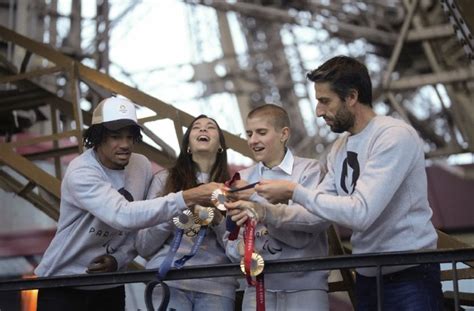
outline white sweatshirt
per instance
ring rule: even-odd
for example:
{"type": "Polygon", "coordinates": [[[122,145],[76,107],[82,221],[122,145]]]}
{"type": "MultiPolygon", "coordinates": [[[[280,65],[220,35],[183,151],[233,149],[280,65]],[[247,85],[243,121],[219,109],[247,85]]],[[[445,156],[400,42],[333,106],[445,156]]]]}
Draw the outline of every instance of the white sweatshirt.
{"type": "MultiPolygon", "coordinates": [[[[424,158],[423,145],[415,130],[404,122],[391,117],[377,116],[359,133],[355,135],[344,134],[334,144],[328,156],[328,173],[316,190],[306,188],[302,185],[297,186],[293,195],[293,200],[303,205],[311,212],[322,218],[353,230],[351,241],[354,254],[429,249],[436,249],[437,235],[431,221],[432,212],[427,199],[427,182],[424,158]]],[[[358,269],[361,274],[373,275],[375,269],[358,269]]]]}
{"type": "Polygon", "coordinates": [[[69,164],[62,182],[61,191],[60,216],[58,222],[57,231],[35,272],[39,276],[46,276],[76,274],[85,273],[87,267],[94,258],[100,255],[107,254],[113,255],[117,260],[119,269],[123,269],[136,255],[133,245],[134,238],[138,229],[152,226],[170,219],[186,208],[182,193],[173,194],[153,200],[144,201],[152,177],[151,163],[143,155],[132,154],[129,164],[122,170],[111,170],[100,164],[94,151],[89,149],[75,159],[69,164]],[[129,202],[117,191],[122,188],[126,189],[133,197],[134,202],[129,202]]]}

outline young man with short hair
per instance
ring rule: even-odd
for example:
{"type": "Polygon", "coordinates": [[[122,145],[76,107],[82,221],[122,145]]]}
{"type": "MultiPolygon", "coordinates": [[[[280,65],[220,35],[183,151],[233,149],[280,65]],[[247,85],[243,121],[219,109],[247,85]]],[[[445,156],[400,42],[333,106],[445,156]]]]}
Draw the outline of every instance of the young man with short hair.
{"type": "MultiPolygon", "coordinates": [[[[290,122],[287,112],[282,108],[275,105],[267,104],[256,108],[248,114],[246,121],[247,142],[254,156],[258,163],[239,172],[242,179],[249,183],[253,183],[265,179],[283,179],[302,184],[308,187],[317,185],[320,180],[320,166],[316,160],[297,157],[286,147],[287,142],[290,137],[290,122]]],[[[327,237],[326,233],[327,223],[323,220],[313,215],[297,204],[290,202],[288,208],[290,213],[283,216],[277,212],[261,213],[262,209],[255,209],[258,215],[259,222],[256,227],[255,234],[255,251],[261,255],[264,260],[289,259],[322,256],[327,256],[328,252],[327,237]],[[296,215],[301,215],[302,221],[296,225],[286,226],[284,222],[296,215]]],[[[327,271],[313,271],[272,274],[264,275],[265,293],[265,304],[266,310],[329,310],[328,299],[327,271]]],[[[255,310],[257,304],[255,287],[247,287],[244,296],[242,310],[255,310]]],[[[239,242],[228,242],[227,254],[235,261],[240,261],[242,254],[242,246],[243,240],[241,235],[239,242]]],[[[234,198],[242,200],[250,200],[264,203],[264,199],[260,197],[252,190],[237,192],[234,198]]],[[[240,226],[246,219],[246,212],[240,213],[230,210],[229,213],[240,226]]],[[[245,203],[254,206],[250,201],[245,203]]]]}

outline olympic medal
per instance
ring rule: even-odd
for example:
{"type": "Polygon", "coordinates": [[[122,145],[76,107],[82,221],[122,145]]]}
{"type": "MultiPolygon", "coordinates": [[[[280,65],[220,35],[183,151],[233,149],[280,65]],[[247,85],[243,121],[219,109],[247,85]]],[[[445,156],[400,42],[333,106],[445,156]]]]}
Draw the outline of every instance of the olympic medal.
{"type": "MultiPolygon", "coordinates": [[[[256,276],[262,273],[264,269],[264,261],[260,254],[253,252],[251,258],[250,276],[256,276]]],[[[244,274],[246,273],[245,268],[245,258],[243,257],[240,264],[241,270],[244,274]]]]}
{"type": "Polygon", "coordinates": [[[205,207],[198,205],[196,205],[194,211],[194,212],[196,223],[200,224],[201,226],[205,226],[209,225],[212,221],[214,217],[214,209],[209,207],[205,207]]]}
{"type": "Polygon", "coordinates": [[[220,189],[215,189],[217,190],[214,190],[211,196],[211,201],[216,207],[218,209],[221,211],[226,211],[226,209],[224,205],[224,203],[226,200],[225,193],[224,191],[220,189]]]}
{"type": "Polygon", "coordinates": [[[183,213],[173,218],[173,222],[177,228],[186,230],[190,228],[195,224],[194,220],[194,216],[192,212],[188,209],[187,209],[183,211],[183,213]]]}

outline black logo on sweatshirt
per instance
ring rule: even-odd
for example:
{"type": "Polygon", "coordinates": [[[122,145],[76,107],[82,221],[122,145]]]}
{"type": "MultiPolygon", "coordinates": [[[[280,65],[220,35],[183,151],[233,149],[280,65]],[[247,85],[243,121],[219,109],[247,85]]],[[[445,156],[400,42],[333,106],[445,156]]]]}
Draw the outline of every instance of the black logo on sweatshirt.
{"type": "Polygon", "coordinates": [[[348,194],[352,194],[355,190],[356,184],[360,174],[360,170],[359,163],[357,157],[357,153],[349,151],[347,153],[347,158],[343,161],[342,166],[342,170],[340,184],[343,190],[348,194]],[[352,171],[352,176],[349,176],[349,167],[352,171]]]}
{"type": "Polygon", "coordinates": [[[134,201],[133,195],[127,190],[123,187],[118,190],[118,191],[127,201],[132,202],[134,201]]]}
{"type": "MultiPolygon", "coordinates": [[[[117,236],[122,236],[124,232],[120,231],[119,230],[118,234],[111,234],[111,236],[102,246],[106,249],[106,253],[109,254],[114,254],[117,250],[118,246],[114,245],[114,238],[117,236]]],[[[134,200],[133,195],[127,190],[124,188],[122,188],[117,191],[128,201],[131,202],[135,201],[134,200]]],[[[106,231],[97,230],[96,229],[92,227],[89,232],[90,233],[94,233],[99,236],[106,237],[110,236],[108,231],[106,231]]]]}

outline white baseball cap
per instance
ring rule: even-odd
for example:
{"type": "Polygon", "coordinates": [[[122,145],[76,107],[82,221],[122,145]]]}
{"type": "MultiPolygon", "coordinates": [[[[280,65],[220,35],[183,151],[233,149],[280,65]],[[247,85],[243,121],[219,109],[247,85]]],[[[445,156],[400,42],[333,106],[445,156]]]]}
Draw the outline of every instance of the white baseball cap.
{"type": "Polygon", "coordinates": [[[103,124],[107,128],[111,130],[118,130],[124,127],[132,125],[139,126],[137,119],[135,104],[127,99],[123,98],[113,97],[103,99],[93,111],[92,121],[92,125],[99,124],[103,124]]]}

